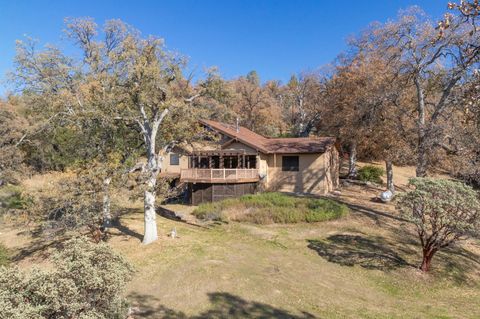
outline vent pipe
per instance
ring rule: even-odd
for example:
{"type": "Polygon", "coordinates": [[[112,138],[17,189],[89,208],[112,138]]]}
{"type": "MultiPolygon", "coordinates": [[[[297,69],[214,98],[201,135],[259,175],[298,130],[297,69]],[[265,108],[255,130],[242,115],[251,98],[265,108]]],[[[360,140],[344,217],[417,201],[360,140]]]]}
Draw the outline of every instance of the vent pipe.
{"type": "Polygon", "coordinates": [[[236,121],[236,132],[239,133],[239,119],[237,116],[236,121]]]}

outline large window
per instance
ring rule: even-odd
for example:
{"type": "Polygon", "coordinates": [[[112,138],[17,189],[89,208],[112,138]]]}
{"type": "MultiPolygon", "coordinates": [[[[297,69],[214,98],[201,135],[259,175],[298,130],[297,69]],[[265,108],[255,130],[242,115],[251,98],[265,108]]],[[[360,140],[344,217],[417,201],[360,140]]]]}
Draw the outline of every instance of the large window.
{"type": "Polygon", "coordinates": [[[172,153],[170,155],[170,165],[175,166],[179,165],[179,155],[180,154],[172,153]]]}
{"type": "Polygon", "coordinates": [[[299,171],[299,156],[282,156],[282,171],[299,171]]]}

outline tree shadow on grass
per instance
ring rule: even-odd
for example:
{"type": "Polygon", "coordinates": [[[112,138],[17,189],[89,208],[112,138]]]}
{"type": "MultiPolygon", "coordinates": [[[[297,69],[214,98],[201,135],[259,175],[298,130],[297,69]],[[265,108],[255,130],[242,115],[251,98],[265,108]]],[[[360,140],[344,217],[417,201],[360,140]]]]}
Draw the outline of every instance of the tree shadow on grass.
{"type": "Polygon", "coordinates": [[[64,241],[68,240],[70,238],[59,238],[55,240],[38,240],[38,239],[31,243],[26,247],[16,250],[15,254],[12,256],[11,260],[14,262],[18,262],[30,257],[34,257],[34,256],[39,258],[44,259],[48,258],[50,254],[50,250],[53,249],[57,250],[62,246],[64,241]]]}
{"type": "Polygon", "coordinates": [[[108,232],[110,236],[121,236],[132,237],[138,239],[139,241],[143,241],[143,235],[137,232],[124,224],[124,220],[133,219],[127,216],[139,212],[138,208],[116,208],[112,211],[114,212],[114,217],[111,224],[110,228],[118,230],[118,233],[112,232],[108,232]]]}
{"type": "MultiPolygon", "coordinates": [[[[143,240],[143,236],[139,233],[133,230],[127,226],[122,224],[121,220],[118,218],[112,221],[112,225],[111,227],[116,229],[121,233],[118,235],[122,235],[132,237],[137,239],[141,242],[143,240]]],[[[110,235],[114,235],[116,234],[110,233],[110,235]]]]}
{"type": "Polygon", "coordinates": [[[266,304],[253,301],[248,301],[240,297],[224,292],[218,292],[214,293],[209,293],[208,296],[211,303],[211,308],[197,315],[189,316],[182,312],[170,309],[162,305],[158,305],[158,299],[152,296],[136,294],[132,294],[127,298],[138,308],[134,310],[134,318],[144,318],[187,319],[229,318],[236,319],[260,318],[267,319],[273,318],[296,319],[312,319],[316,317],[309,313],[303,311],[300,316],[293,314],[285,310],[279,309],[266,304]]]}
{"type": "Polygon", "coordinates": [[[470,285],[478,285],[478,279],[480,275],[480,256],[458,245],[453,245],[455,246],[448,247],[438,252],[434,257],[432,263],[432,273],[442,278],[447,278],[453,281],[457,286],[470,285]]]}
{"type": "Polygon", "coordinates": [[[397,252],[390,248],[388,243],[381,237],[371,237],[369,238],[356,235],[337,234],[329,237],[323,240],[307,240],[309,248],[315,251],[321,256],[331,262],[346,266],[350,266],[359,265],[364,268],[368,269],[389,270],[400,267],[411,266],[408,262],[401,257],[397,252]]]}

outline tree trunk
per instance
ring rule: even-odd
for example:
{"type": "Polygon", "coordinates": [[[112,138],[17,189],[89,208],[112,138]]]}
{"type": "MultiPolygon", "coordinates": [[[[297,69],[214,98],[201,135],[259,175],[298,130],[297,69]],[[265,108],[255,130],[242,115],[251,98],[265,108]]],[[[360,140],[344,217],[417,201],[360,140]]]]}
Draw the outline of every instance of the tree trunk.
{"type": "Polygon", "coordinates": [[[357,170],[356,166],[357,156],[356,142],[352,142],[349,147],[349,165],[348,178],[356,178],[357,174],[357,170]]]}
{"type": "Polygon", "coordinates": [[[110,197],[109,188],[111,181],[111,177],[108,177],[103,180],[103,227],[106,228],[111,227],[111,202],[110,197]]]}
{"type": "Polygon", "coordinates": [[[147,159],[146,171],[147,179],[145,185],[146,187],[144,191],[144,237],[142,241],[143,244],[150,244],[158,239],[156,220],[156,211],[155,206],[157,177],[161,168],[161,160],[156,153],[156,136],[159,128],[164,118],[169,112],[168,108],[164,109],[161,113],[156,112],[153,121],[149,122],[142,105],[140,105],[139,109],[144,121],[143,123],[139,122],[145,143],[147,159]]]}
{"type": "Polygon", "coordinates": [[[158,239],[156,221],[156,210],[155,206],[156,196],[156,190],[157,176],[159,172],[159,168],[157,155],[153,151],[154,148],[149,150],[147,154],[148,158],[147,169],[147,173],[148,175],[146,183],[146,188],[144,192],[144,237],[142,243],[144,244],[148,244],[157,240],[158,239]]]}
{"type": "Polygon", "coordinates": [[[431,266],[431,262],[435,253],[435,250],[428,249],[424,249],[423,254],[423,259],[420,268],[423,272],[427,272],[430,270],[431,266]]]}
{"type": "Polygon", "coordinates": [[[427,175],[428,163],[427,146],[426,148],[425,136],[420,136],[419,139],[418,151],[417,160],[416,173],[416,177],[426,177],[427,175]]]}
{"type": "Polygon", "coordinates": [[[156,193],[155,189],[156,185],[156,174],[152,174],[147,183],[147,188],[144,192],[144,237],[142,243],[147,244],[151,243],[157,240],[158,238],[156,222],[156,212],[155,205],[156,193]]]}
{"type": "Polygon", "coordinates": [[[418,140],[416,173],[416,177],[424,177],[427,175],[428,163],[428,149],[426,144],[427,140],[426,132],[425,117],[425,100],[424,93],[419,80],[416,76],[414,80],[415,84],[417,93],[417,107],[418,119],[417,123],[418,133],[418,140]]]}
{"type": "Polygon", "coordinates": [[[392,161],[388,160],[385,161],[386,165],[387,184],[387,189],[391,191],[392,193],[392,195],[395,191],[395,189],[393,181],[393,166],[392,161]]]}

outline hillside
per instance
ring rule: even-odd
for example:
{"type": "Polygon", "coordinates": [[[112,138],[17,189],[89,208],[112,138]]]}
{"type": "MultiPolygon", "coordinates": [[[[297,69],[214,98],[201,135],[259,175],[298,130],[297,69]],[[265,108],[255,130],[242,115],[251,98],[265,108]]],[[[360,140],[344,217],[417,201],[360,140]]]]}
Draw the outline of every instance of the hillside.
{"type": "MultiPolygon", "coordinates": [[[[143,217],[140,203],[131,203],[125,207],[118,226],[111,230],[110,245],[125,256],[135,265],[137,272],[128,290],[128,298],[135,307],[135,318],[210,318],[214,317],[253,318],[264,317],[293,318],[478,318],[480,297],[480,240],[469,240],[442,252],[435,259],[432,274],[426,275],[417,270],[421,257],[417,240],[410,226],[399,219],[392,204],[383,204],[372,201],[381,189],[370,186],[348,185],[341,189],[336,199],[350,204],[350,215],[339,220],[308,224],[274,225],[257,225],[245,223],[230,223],[213,226],[193,225],[157,217],[160,240],[148,246],[139,246],[143,229],[143,217]],[[179,238],[173,239],[166,235],[175,227],[179,238]]],[[[54,245],[42,238],[35,238],[25,230],[2,223],[0,238],[15,254],[14,262],[23,267],[44,262],[54,245]]],[[[407,179],[413,172],[413,168],[395,168],[399,177],[397,187],[402,188],[407,179]]],[[[23,183],[27,187],[38,187],[41,177],[35,177],[23,183]]],[[[179,204],[168,207],[186,213],[193,209],[179,204]]]]}

